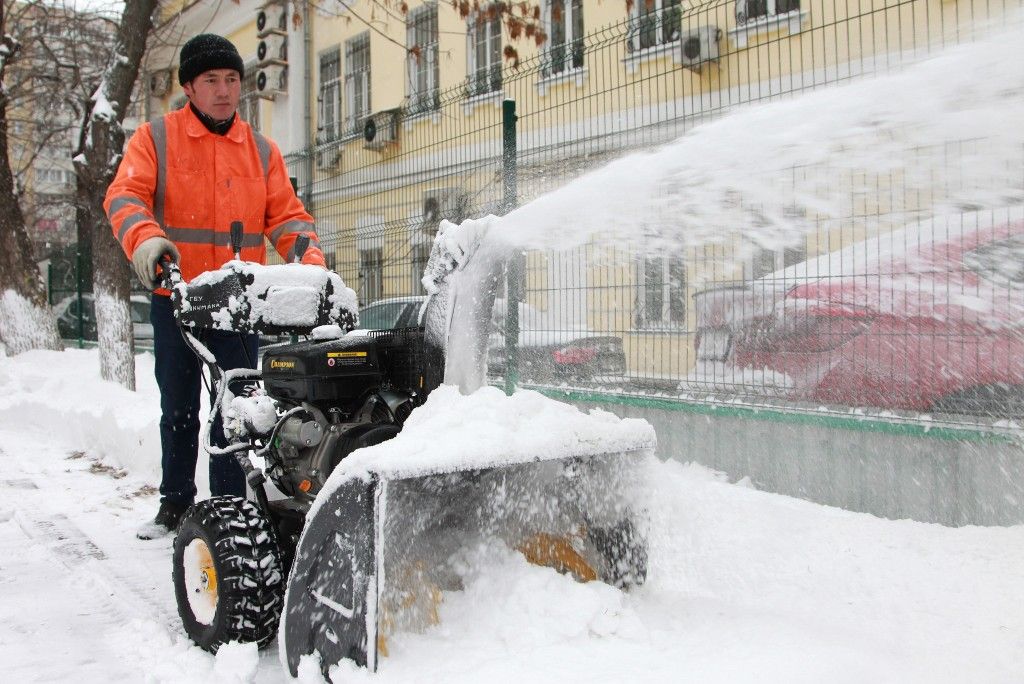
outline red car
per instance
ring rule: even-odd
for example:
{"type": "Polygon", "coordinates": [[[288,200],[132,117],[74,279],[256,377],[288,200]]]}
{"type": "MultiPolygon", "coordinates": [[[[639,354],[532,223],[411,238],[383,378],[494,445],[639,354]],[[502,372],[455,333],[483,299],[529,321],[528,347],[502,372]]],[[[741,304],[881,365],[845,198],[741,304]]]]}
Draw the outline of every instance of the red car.
{"type": "Polygon", "coordinates": [[[711,389],[742,394],[768,394],[801,401],[894,409],[979,414],[1005,417],[1024,416],[1024,219],[999,221],[974,213],[923,222],[795,265],[741,286],[715,288],[694,294],[697,317],[697,369],[683,383],[684,390],[711,389]]]}

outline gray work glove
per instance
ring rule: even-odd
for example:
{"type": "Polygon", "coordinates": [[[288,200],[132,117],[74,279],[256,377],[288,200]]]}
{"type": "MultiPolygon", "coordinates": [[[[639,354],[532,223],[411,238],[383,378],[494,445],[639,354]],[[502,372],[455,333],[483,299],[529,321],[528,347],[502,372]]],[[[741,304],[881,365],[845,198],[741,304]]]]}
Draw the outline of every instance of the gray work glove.
{"type": "Polygon", "coordinates": [[[136,249],[132,257],[132,263],[134,271],[142,284],[151,290],[155,289],[159,283],[156,278],[156,266],[163,255],[170,255],[175,262],[180,261],[180,253],[174,244],[165,238],[161,237],[151,237],[142,242],[136,249]]]}

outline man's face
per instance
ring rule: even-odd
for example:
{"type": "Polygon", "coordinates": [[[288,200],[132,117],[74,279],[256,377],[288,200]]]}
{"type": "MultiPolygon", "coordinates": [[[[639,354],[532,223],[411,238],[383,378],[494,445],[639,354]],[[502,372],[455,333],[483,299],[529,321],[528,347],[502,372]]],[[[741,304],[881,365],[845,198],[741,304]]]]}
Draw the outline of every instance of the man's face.
{"type": "Polygon", "coordinates": [[[241,89],[241,81],[239,73],[232,69],[214,69],[205,72],[183,86],[183,90],[195,107],[217,121],[222,121],[230,118],[237,108],[240,99],[241,89]]]}

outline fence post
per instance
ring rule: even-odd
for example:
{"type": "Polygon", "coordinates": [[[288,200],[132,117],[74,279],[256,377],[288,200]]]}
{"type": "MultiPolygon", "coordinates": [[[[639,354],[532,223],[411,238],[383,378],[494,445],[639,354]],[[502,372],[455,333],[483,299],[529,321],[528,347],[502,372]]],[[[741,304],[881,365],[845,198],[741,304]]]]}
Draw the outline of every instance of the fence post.
{"type": "Polygon", "coordinates": [[[75,273],[77,308],[78,312],[77,319],[77,342],[79,350],[84,348],[84,328],[83,305],[83,285],[82,281],[84,268],[83,267],[84,257],[81,246],[81,241],[76,246],[75,257],[75,273]]]}
{"type": "MultiPolygon", "coordinates": [[[[520,330],[519,305],[523,298],[524,260],[523,253],[517,251],[509,259],[506,270],[505,360],[506,358],[505,390],[506,394],[512,394],[519,381],[518,344],[520,330]]],[[[502,169],[504,194],[502,211],[503,215],[512,211],[517,206],[517,152],[516,131],[517,127],[516,102],[512,99],[504,99],[502,111],[503,147],[503,160],[502,169]]]]}

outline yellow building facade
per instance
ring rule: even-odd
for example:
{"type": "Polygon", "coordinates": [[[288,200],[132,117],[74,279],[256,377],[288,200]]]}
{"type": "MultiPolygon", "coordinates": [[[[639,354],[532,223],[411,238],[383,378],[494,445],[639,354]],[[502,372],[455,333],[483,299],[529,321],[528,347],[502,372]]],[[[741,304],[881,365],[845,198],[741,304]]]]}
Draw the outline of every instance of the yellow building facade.
{"type": "MultiPolygon", "coordinates": [[[[521,203],[562,184],[605,159],[666,142],[737,107],[781,98],[863,76],[892,70],[961,40],[980,22],[997,22],[1020,9],[1017,0],[862,0],[838,4],[821,0],[730,0],[723,2],[549,0],[511,5],[506,16],[486,5],[378,0],[298,2],[241,2],[233,3],[181,2],[165,5],[154,44],[144,63],[145,117],[153,118],[184,102],[176,74],[178,47],[196,32],[216,32],[235,42],[247,66],[241,115],[281,145],[303,200],[314,215],[330,264],[358,291],[362,303],[422,292],[418,282],[439,219],[457,220],[506,210],[502,110],[504,99],[516,101],[517,201],[521,203]]],[[[563,324],[622,336],[631,377],[670,381],[685,376],[694,367],[692,294],[715,284],[746,281],[867,236],[864,216],[898,225],[923,198],[898,196],[899,173],[849,182],[858,189],[848,218],[803,217],[817,226],[801,243],[772,251],[740,245],[718,245],[639,259],[596,246],[570,254],[530,253],[527,258],[527,301],[539,311],[556,311],[563,324]]]]}

